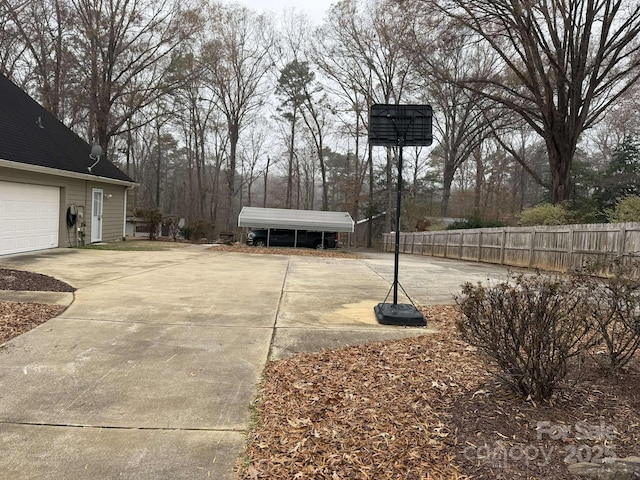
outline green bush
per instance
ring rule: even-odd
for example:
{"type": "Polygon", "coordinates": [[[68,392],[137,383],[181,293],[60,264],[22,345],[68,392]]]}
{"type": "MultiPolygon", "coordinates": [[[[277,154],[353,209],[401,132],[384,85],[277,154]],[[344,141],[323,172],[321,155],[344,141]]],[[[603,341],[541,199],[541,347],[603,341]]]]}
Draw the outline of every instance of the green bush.
{"type": "Polygon", "coordinates": [[[545,276],[539,274],[530,276],[518,275],[505,282],[489,287],[467,283],[463,287],[463,298],[456,300],[463,314],[456,325],[466,341],[494,360],[499,368],[504,381],[526,397],[536,400],[548,400],[567,373],[569,359],[579,354],[593,339],[593,328],[589,318],[589,311],[584,301],[579,277],[566,278],[545,276]]]}
{"type": "Polygon", "coordinates": [[[522,211],[518,216],[518,224],[522,226],[551,225],[564,225],[573,223],[573,214],[565,205],[559,204],[556,205],[545,203],[522,211]]]}
{"type": "Polygon", "coordinates": [[[640,196],[631,195],[624,198],[618,202],[613,210],[607,210],[606,213],[610,222],[615,223],[636,222],[640,222],[640,196]]]}
{"type": "Polygon", "coordinates": [[[483,219],[477,216],[472,216],[462,220],[458,220],[447,226],[447,230],[471,229],[476,228],[486,228],[501,227],[505,225],[502,222],[496,219],[483,219]]]}
{"type": "Polygon", "coordinates": [[[180,231],[180,235],[186,240],[190,241],[193,235],[193,228],[189,226],[184,226],[186,227],[182,227],[178,230],[180,231]]]}

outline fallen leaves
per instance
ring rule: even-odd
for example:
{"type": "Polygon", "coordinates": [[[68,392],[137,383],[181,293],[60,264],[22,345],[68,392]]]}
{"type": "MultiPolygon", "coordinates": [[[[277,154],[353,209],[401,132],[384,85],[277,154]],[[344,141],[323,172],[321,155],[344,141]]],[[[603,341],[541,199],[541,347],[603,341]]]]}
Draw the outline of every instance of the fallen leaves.
{"type": "MultiPolygon", "coordinates": [[[[469,384],[478,386],[487,374],[473,367],[474,361],[451,363],[448,357],[453,347],[459,358],[474,356],[461,341],[448,338],[451,332],[445,327],[443,333],[393,342],[383,342],[314,354],[304,354],[268,364],[258,403],[261,422],[254,432],[248,452],[253,469],[243,478],[295,478],[320,479],[349,478],[458,479],[465,478],[451,459],[446,442],[450,435],[448,401],[443,392],[453,393],[465,391],[469,384]]],[[[455,315],[453,307],[441,307],[444,314],[455,315]]]]}
{"type": "Polygon", "coordinates": [[[538,405],[526,401],[498,382],[489,363],[459,338],[455,326],[458,310],[453,306],[430,306],[422,312],[441,333],[389,342],[381,342],[312,354],[302,354],[268,364],[258,396],[257,413],[259,420],[249,439],[245,465],[238,470],[241,479],[413,479],[450,480],[479,479],[530,480],[573,479],[567,469],[568,448],[578,446],[540,437],[536,427],[541,420],[554,424],[574,424],[581,419],[593,425],[614,425],[619,433],[614,450],[618,457],[638,452],[640,441],[640,381],[633,371],[622,380],[595,374],[584,384],[571,384],[554,398],[554,404],[538,405]],[[540,454],[536,459],[527,458],[523,452],[540,454]],[[493,458],[486,453],[506,456],[493,458]]]}
{"type": "Polygon", "coordinates": [[[350,252],[337,249],[329,249],[319,250],[307,248],[269,247],[257,247],[238,244],[228,245],[220,244],[209,248],[212,251],[221,251],[235,253],[244,253],[297,256],[302,256],[324,258],[360,258],[359,256],[350,252]]]}
{"type": "Polygon", "coordinates": [[[17,336],[22,334],[58,315],[63,312],[65,307],[56,305],[49,305],[34,303],[26,303],[0,302],[0,345],[17,336]]]}
{"type": "MultiPolygon", "coordinates": [[[[0,345],[15,337],[28,331],[56,316],[63,312],[66,307],[55,305],[32,303],[0,302],[0,345]]],[[[29,291],[74,292],[76,289],[66,283],[49,276],[32,272],[10,269],[0,269],[0,290],[29,291]]]]}

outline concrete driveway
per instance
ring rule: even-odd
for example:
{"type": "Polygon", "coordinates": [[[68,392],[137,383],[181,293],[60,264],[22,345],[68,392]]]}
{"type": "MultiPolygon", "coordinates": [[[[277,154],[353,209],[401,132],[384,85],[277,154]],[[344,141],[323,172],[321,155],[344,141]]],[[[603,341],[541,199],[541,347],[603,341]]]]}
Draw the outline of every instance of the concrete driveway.
{"type": "MultiPolygon", "coordinates": [[[[196,245],[156,252],[128,252],[58,249],[37,254],[0,257],[0,267],[27,270],[50,275],[77,287],[76,293],[44,296],[50,301],[72,305],[60,316],[0,347],[0,479],[161,479],[234,478],[234,465],[242,452],[250,418],[250,409],[265,362],[303,351],[312,351],[381,339],[392,339],[423,334],[429,329],[380,326],[375,320],[372,307],[385,299],[393,278],[393,254],[369,253],[363,260],[224,253],[196,245]]],[[[402,255],[399,281],[417,303],[451,303],[462,282],[506,278],[506,270],[492,266],[402,255]]]]}

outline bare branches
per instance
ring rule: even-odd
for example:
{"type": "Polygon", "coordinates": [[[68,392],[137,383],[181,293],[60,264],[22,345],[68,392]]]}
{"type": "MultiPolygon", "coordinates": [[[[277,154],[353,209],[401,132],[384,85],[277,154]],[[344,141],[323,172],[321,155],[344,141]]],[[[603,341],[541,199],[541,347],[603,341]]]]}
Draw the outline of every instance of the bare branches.
{"type": "Polygon", "coordinates": [[[595,124],[609,107],[634,84],[640,75],[640,5],[637,1],[617,0],[556,0],[543,2],[476,0],[471,1],[449,0],[438,5],[457,24],[467,29],[486,43],[500,59],[503,66],[503,74],[494,78],[469,78],[464,81],[465,86],[516,112],[544,138],[547,146],[553,183],[553,201],[566,200],[569,196],[569,175],[574,154],[582,132],[595,124]]]}
{"type": "Polygon", "coordinates": [[[236,177],[237,149],[241,131],[244,127],[249,115],[256,111],[264,103],[264,81],[272,66],[271,56],[275,43],[265,17],[257,16],[245,8],[233,6],[214,5],[209,13],[210,22],[209,29],[210,40],[206,44],[203,61],[206,67],[216,104],[226,119],[229,136],[229,149],[227,176],[227,198],[229,206],[227,226],[232,229],[236,221],[236,208],[234,204],[237,192],[236,177]]]}

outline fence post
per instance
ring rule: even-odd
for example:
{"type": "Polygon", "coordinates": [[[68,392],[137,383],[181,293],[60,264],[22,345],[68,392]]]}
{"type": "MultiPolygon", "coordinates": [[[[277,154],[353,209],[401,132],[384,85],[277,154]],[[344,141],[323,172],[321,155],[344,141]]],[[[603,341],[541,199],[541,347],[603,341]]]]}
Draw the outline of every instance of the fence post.
{"type": "Polygon", "coordinates": [[[444,258],[448,258],[448,252],[449,236],[449,232],[447,232],[445,236],[445,245],[444,254],[444,258]]]}
{"type": "Polygon", "coordinates": [[[568,233],[569,235],[568,243],[567,247],[568,261],[569,268],[574,267],[574,257],[573,252],[574,232],[575,226],[571,225],[568,233]]]}
{"type": "Polygon", "coordinates": [[[482,230],[480,230],[478,236],[478,247],[477,258],[477,262],[481,262],[482,257],[481,253],[482,249],[482,230]]]}
{"type": "Polygon", "coordinates": [[[433,256],[434,256],[435,237],[436,236],[435,233],[432,232],[431,235],[431,240],[432,238],[431,245],[431,250],[430,255],[433,256]]]}
{"type": "Polygon", "coordinates": [[[500,256],[500,265],[504,265],[505,260],[506,240],[506,228],[503,228],[502,231],[501,249],[500,256]]]}
{"type": "Polygon", "coordinates": [[[458,258],[458,259],[462,259],[462,256],[464,233],[463,231],[460,231],[459,235],[460,235],[458,258]]]}
{"type": "Polygon", "coordinates": [[[535,245],[536,231],[535,227],[533,227],[531,233],[530,241],[529,258],[529,267],[530,269],[533,265],[535,249],[535,245]]]}
{"type": "Polygon", "coordinates": [[[622,256],[625,254],[626,248],[626,228],[625,224],[623,224],[620,229],[620,235],[621,237],[619,243],[619,255],[622,256]]]}

